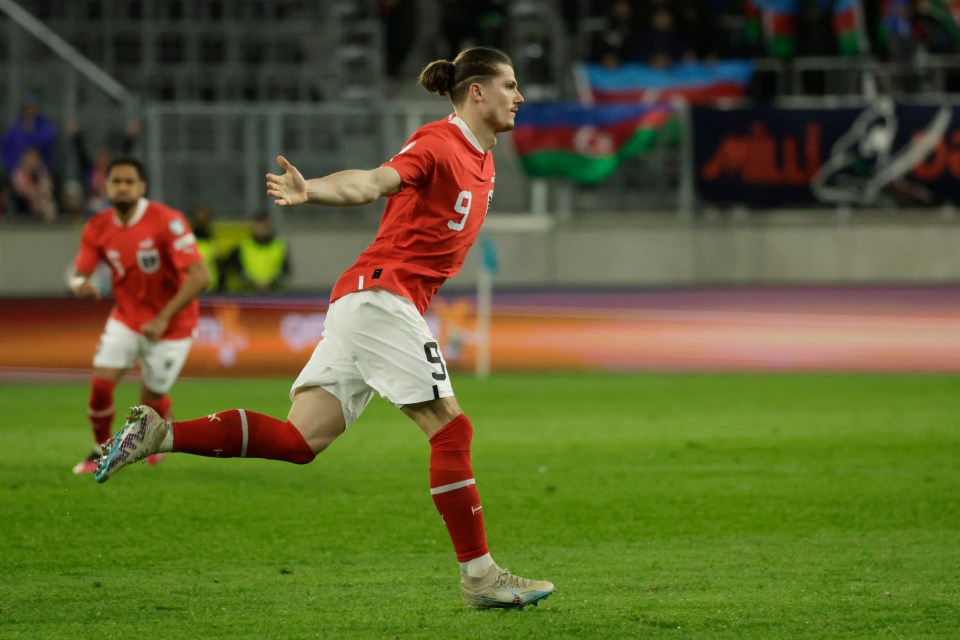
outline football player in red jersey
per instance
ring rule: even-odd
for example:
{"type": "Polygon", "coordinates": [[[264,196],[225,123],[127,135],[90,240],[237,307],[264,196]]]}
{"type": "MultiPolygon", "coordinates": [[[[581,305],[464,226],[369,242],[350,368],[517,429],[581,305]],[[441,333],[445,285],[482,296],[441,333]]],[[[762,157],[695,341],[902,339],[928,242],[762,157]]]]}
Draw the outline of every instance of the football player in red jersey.
{"type": "MultiPolygon", "coordinates": [[[[171,416],[171,402],[168,393],[186,361],[198,319],[197,295],[206,289],[209,278],[189,225],[182,213],[145,197],[147,186],[144,169],[140,162],[131,158],[117,158],[107,168],[106,191],[111,206],[92,217],[83,228],[71,289],[77,297],[100,298],[100,292],[89,278],[100,261],[109,265],[115,303],[99,341],[94,358],[88,413],[96,442],[100,445],[108,441],[115,411],[113,399],[115,387],[124,374],[139,360],[142,377],[140,401],[167,418],[171,416]]],[[[97,445],[94,454],[74,467],[74,473],[94,473],[101,448],[97,445]]],[[[155,463],[160,457],[155,455],[148,460],[155,463]]]]}
{"type": "Polygon", "coordinates": [[[424,67],[419,82],[429,91],[450,97],[455,113],[418,129],[398,154],[374,170],[347,170],[307,181],[287,159],[278,156],[283,175],[267,174],[267,192],[281,207],[308,203],[337,206],[365,204],[386,196],[386,207],[375,239],[334,285],[322,339],[291,389],[292,407],[285,421],[244,410],[229,410],[191,421],[168,422],[146,407],[134,407],[126,425],[106,446],[95,477],[102,482],[129,463],[163,450],[221,457],[258,457],[307,464],[355,421],[376,393],[387,399],[418,424],[430,441],[429,490],[448,530],[461,568],[461,593],[466,606],[478,608],[518,608],[536,603],[554,590],[551,582],[522,579],[495,564],[486,544],[482,508],[470,461],[472,426],[455,399],[443,355],[422,314],[443,282],[458,273],[485,217],[494,188],[494,159],[491,152],[499,134],[513,129],[516,112],[523,102],[510,58],[497,49],[475,48],[462,51],[454,61],[437,60],[424,67]]]}

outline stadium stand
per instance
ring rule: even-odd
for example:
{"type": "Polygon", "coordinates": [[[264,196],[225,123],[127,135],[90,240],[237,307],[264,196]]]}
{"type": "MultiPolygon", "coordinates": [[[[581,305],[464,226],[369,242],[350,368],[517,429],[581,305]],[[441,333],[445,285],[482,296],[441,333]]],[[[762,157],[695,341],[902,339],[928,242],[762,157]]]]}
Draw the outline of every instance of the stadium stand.
{"type": "MultiPolygon", "coordinates": [[[[461,43],[501,44],[513,58],[528,100],[572,100],[576,98],[575,64],[600,58],[598,43],[608,37],[618,2],[502,0],[464,4],[449,0],[419,0],[403,70],[389,76],[386,63],[385,4],[376,1],[226,0],[3,0],[0,23],[6,42],[0,49],[0,94],[6,96],[5,122],[12,121],[27,90],[41,93],[45,110],[56,122],[79,121],[89,150],[111,145],[125,121],[142,120],[143,135],[137,150],[152,168],[154,194],[189,209],[199,189],[228,217],[259,209],[264,204],[258,180],[278,149],[297,157],[310,156],[304,170],[320,173],[342,166],[373,166],[393,153],[409,131],[425,119],[443,116],[448,106],[430,101],[408,80],[424,61],[440,56],[438,32],[445,27],[444,14],[484,5],[476,32],[459,34],[461,43]],[[40,25],[16,17],[18,10],[40,25]]],[[[664,3],[632,3],[672,11],[683,33],[701,33],[711,24],[716,35],[710,45],[690,52],[696,58],[750,56],[756,70],[746,97],[802,102],[812,96],[821,104],[864,104],[865,89],[893,96],[948,98],[957,88],[957,47],[925,18],[930,41],[919,41],[907,51],[889,34],[881,43],[873,33],[881,18],[869,10],[869,48],[854,55],[774,56],[743,13],[726,8],[741,4],[715,1],[664,3]],[[700,23],[688,15],[691,6],[700,23]]],[[[560,181],[532,184],[515,169],[519,159],[507,143],[496,150],[503,173],[496,196],[499,210],[526,211],[537,208],[573,215],[596,211],[689,212],[695,200],[689,155],[681,140],[625,160],[615,174],[602,184],[576,185],[560,181]]],[[[373,209],[359,219],[366,223],[377,218],[373,209]]],[[[805,46],[801,36],[798,52],[822,50],[805,46]]]]}

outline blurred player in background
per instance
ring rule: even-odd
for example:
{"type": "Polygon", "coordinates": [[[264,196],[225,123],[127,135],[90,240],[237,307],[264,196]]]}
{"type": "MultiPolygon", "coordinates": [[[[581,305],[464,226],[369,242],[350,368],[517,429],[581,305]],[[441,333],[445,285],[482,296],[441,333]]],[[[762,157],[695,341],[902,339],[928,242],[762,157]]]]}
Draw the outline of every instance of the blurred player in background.
{"type": "Polygon", "coordinates": [[[335,206],[361,205],[386,196],[387,203],[376,238],[334,286],[323,337],[291,390],[292,406],[286,421],[243,410],[223,411],[197,420],[168,423],[149,408],[135,407],[123,429],[105,447],[96,476],[102,483],[123,467],[152,453],[172,451],[219,457],[256,457],[308,464],[358,418],[375,394],[381,395],[415,421],[430,440],[430,493],[449,533],[461,567],[461,593],[466,606],[478,608],[522,608],[551,594],[552,583],[520,578],[494,564],[486,543],[482,508],[470,461],[472,425],[457,403],[443,356],[422,315],[442,283],[459,271],[485,217],[494,189],[494,159],[490,151],[500,133],[513,129],[516,112],[523,102],[510,59],[497,49],[475,48],[462,51],[453,62],[438,59],[425,67],[418,81],[429,91],[450,96],[455,114],[417,129],[398,154],[375,170],[346,170],[308,181],[283,157],[277,158],[284,175],[267,174],[268,193],[281,207],[309,203],[335,206]]]}
{"type": "MultiPolygon", "coordinates": [[[[109,441],[114,415],[114,389],[123,376],[139,360],[142,376],[140,402],[166,418],[171,418],[171,401],[167,393],[179,375],[188,355],[199,314],[197,296],[206,289],[210,278],[196,246],[195,238],[183,214],[160,203],[147,200],[145,170],[138,160],[118,157],[107,166],[106,193],[111,206],[92,217],[83,228],[79,251],[75,260],[75,274],[70,283],[74,296],[100,299],[100,291],[90,280],[95,268],[101,260],[110,266],[115,303],[100,339],[94,357],[88,413],[96,444],[101,445],[109,441]]],[[[74,473],[93,473],[101,450],[98,445],[91,456],[74,467],[74,473]]],[[[158,462],[159,456],[151,456],[150,462],[158,462]]]]}

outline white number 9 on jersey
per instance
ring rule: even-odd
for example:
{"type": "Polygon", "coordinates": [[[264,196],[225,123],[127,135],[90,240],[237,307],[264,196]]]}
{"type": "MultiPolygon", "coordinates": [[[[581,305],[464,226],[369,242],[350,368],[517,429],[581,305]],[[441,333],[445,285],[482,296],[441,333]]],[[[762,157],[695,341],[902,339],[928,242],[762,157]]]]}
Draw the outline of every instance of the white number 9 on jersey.
{"type": "Polygon", "coordinates": [[[462,216],[460,220],[456,222],[451,220],[447,225],[451,230],[460,231],[464,228],[467,218],[469,215],[472,202],[472,193],[468,191],[461,191],[454,206],[454,211],[462,216]]]}

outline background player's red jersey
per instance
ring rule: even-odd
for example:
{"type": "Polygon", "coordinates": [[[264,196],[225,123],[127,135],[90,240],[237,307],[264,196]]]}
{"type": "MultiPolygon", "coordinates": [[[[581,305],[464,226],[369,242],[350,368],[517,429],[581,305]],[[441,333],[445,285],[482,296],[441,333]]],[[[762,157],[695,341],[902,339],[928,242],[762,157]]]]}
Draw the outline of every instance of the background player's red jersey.
{"type": "Polygon", "coordinates": [[[378,286],[411,299],[422,314],[444,281],[459,271],[485,217],[494,190],[494,160],[491,152],[484,152],[475,136],[461,119],[453,115],[443,120],[424,125],[411,136],[402,151],[383,165],[393,167],[401,177],[401,191],[389,197],[375,240],[340,278],[332,291],[331,301],[357,290],[378,286]]]}
{"type": "MultiPolygon", "coordinates": [[[[180,288],[185,278],[184,268],[201,260],[194,236],[183,214],[160,203],[141,199],[128,223],[124,225],[109,207],[90,219],[84,227],[75,266],[78,273],[91,273],[101,259],[111,267],[113,292],[116,303],[110,315],[138,333],[142,325],[155,317],[180,288]]],[[[197,324],[199,309],[198,301],[194,299],[171,318],[163,339],[177,339],[191,336],[197,324]]]]}

